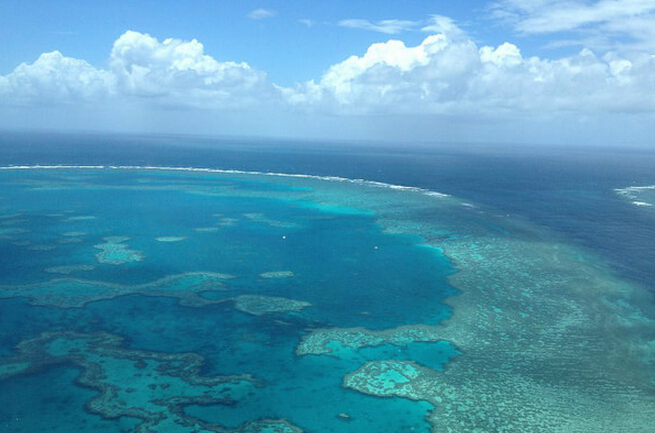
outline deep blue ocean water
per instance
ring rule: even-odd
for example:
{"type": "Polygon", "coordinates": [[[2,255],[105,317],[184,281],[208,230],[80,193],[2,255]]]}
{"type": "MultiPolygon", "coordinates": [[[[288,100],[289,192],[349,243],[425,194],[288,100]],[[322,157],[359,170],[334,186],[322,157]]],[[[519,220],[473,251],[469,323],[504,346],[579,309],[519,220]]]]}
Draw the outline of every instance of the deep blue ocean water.
{"type": "MultiPolygon", "coordinates": [[[[441,301],[457,291],[446,280],[456,270],[446,258],[429,249],[415,247],[421,241],[412,236],[386,234],[369,213],[335,214],[264,196],[215,197],[200,193],[188,194],[188,189],[219,185],[267,193],[285,193],[284,185],[207,175],[190,180],[185,173],[117,171],[108,176],[94,170],[64,169],[53,171],[1,171],[0,207],[10,223],[0,244],[0,286],[36,284],[57,277],[44,269],[71,264],[90,264],[95,269],[72,274],[77,278],[129,285],[148,283],[167,276],[200,270],[235,275],[219,290],[208,289],[207,297],[221,298],[245,294],[277,296],[309,302],[312,306],[296,312],[255,316],[238,311],[228,302],[199,307],[183,306],[174,298],[135,294],[90,302],[80,309],[30,305],[23,297],[0,299],[0,355],[9,356],[18,343],[46,331],[107,332],[125,337],[125,347],[158,352],[196,352],[205,358],[202,375],[251,373],[263,379],[263,386],[238,404],[189,405],[185,410],[189,415],[233,429],[256,418],[285,418],[310,431],[333,432],[430,431],[424,416],[430,404],[395,398],[380,399],[343,388],[339,379],[369,360],[402,358],[440,370],[457,351],[444,343],[412,343],[403,347],[388,345],[366,348],[341,357],[295,356],[293,350],[306,329],[359,326],[379,330],[412,323],[438,324],[452,313],[441,301]],[[125,236],[130,249],[146,252],[144,260],[115,266],[98,264],[94,247],[110,236],[125,236]],[[260,273],[293,270],[292,279],[264,279],[260,273]],[[84,233],[80,242],[59,242],[72,232],[84,233]],[[156,242],[161,235],[185,237],[181,242],[156,242]],[[196,228],[219,227],[218,231],[198,232],[196,228]],[[55,250],[28,248],[32,246],[55,246],[55,250]],[[17,225],[30,231],[10,232],[17,225]],[[159,188],[132,189],[133,185],[159,188]]],[[[636,205],[615,192],[616,188],[655,185],[655,151],[645,150],[622,151],[595,147],[568,149],[464,146],[404,147],[241,140],[214,140],[191,137],[161,137],[4,133],[0,135],[0,165],[119,165],[211,168],[345,177],[418,187],[449,194],[504,215],[514,215],[552,229],[557,235],[594,252],[614,272],[655,292],[655,209],[636,205]]],[[[105,420],[82,407],[96,392],[74,384],[80,367],[64,364],[4,381],[0,395],[0,421],[7,431],[36,431],[47,425],[54,431],[118,431],[133,429],[134,419],[105,420]]]]}
{"type": "Polygon", "coordinates": [[[655,228],[652,211],[636,208],[615,193],[616,188],[655,185],[655,152],[654,148],[629,149],[606,147],[601,143],[587,143],[569,146],[444,144],[432,146],[407,144],[394,146],[371,143],[312,143],[249,139],[233,140],[217,140],[194,137],[173,137],[3,133],[0,137],[0,165],[40,164],[141,165],[215,168],[357,178],[430,189],[493,207],[500,212],[519,215],[560,232],[566,237],[597,252],[619,273],[653,288],[655,256],[655,228]]]}

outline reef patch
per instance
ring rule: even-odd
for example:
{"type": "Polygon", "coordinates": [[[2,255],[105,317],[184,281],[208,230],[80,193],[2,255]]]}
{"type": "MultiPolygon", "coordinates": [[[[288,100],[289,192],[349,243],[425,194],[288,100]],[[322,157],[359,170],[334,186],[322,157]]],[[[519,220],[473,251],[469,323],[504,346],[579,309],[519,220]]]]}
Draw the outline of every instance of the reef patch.
{"type": "Polygon", "coordinates": [[[131,262],[138,262],[143,260],[144,256],[143,252],[129,249],[129,246],[125,242],[129,240],[129,237],[119,236],[104,237],[103,239],[105,243],[94,245],[94,248],[102,250],[94,255],[99,263],[117,265],[119,265],[131,262]]]}
{"type": "Polygon", "coordinates": [[[43,334],[33,339],[21,342],[17,348],[17,355],[9,358],[0,359],[0,382],[21,374],[29,374],[56,364],[72,364],[81,370],[77,381],[80,385],[97,390],[99,394],[85,404],[87,410],[109,419],[129,417],[141,420],[134,430],[139,433],[158,431],[181,433],[220,432],[248,433],[269,432],[300,433],[301,429],[282,419],[266,419],[248,422],[235,429],[230,429],[195,418],[185,413],[184,407],[195,404],[208,405],[226,404],[230,405],[245,397],[254,387],[262,385],[251,375],[206,376],[199,374],[205,359],[194,353],[172,354],[123,348],[122,337],[102,332],[87,334],[65,331],[43,334]]]}

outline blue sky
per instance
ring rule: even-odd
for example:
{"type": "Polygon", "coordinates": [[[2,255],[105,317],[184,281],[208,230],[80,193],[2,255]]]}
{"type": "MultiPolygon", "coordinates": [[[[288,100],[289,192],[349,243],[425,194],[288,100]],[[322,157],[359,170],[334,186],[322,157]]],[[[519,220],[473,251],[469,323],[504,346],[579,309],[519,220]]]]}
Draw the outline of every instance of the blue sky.
{"type": "Polygon", "coordinates": [[[2,0],[0,10],[0,128],[189,133],[329,139],[360,139],[402,141],[457,141],[578,144],[592,143],[652,145],[655,120],[655,3],[651,0],[598,0],[392,1],[142,1],[118,2],[2,0]]]}
{"type": "MultiPolygon", "coordinates": [[[[276,1],[272,2],[207,0],[183,2],[160,1],[106,2],[40,0],[30,1],[3,0],[1,36],[6,43],[6,51],[0,60],[0,73],[7,74],[22,62],[34,60],[43,52],[58,50],[67,56],[84,59],[97,67],[104,67],[113,42],[128,29],[150,34],[161,40],[170,37],[186,40],[197,39],[205,45],[206,52],[218,60],[246,61],[252,66],[265,71],[276,83],[289,84],[317,77],[330,66],[354,54],[363,52],[373,43],[386,40],[394,35],[339,26],[339,22],[350,19],[366,19],[374,22],[388,19],[423,22],[433,14],[442,14],[462,21],[482,19],[471,27],[491,38],[489,22],[485,22],[485,2],[466,2],[410,1],[276,1]],[[257,19],[249,17],[256,10],[270,11],[272,15],[257,19]]],[[[419,23],[414,29],[400,32],[407,44],[419,44],[424,37],[419,23]]]]}

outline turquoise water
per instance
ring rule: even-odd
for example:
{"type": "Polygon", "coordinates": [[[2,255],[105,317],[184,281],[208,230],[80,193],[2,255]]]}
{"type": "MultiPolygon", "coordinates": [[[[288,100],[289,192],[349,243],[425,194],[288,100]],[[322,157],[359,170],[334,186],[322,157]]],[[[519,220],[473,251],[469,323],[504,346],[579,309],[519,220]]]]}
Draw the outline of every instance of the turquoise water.
{"type": "MultiPolygon", "coordinates": [[[[426,174],[408,188],[362,180],[206,170],[59,167],[0,169],[0,421],[3,431],[298,432],[551,431],[651,433],[655,410],[655,303],[652,296],[652,254],[652,186],[649,176],[632,181],[601,182],[593,189],[557,180],[551,196],[537,180],[534,187],[509,188],[513,178],[476,179],[474,190],[504,205],[497,207],[424,189],[426,174]],[[515,216],[506,209],[526,211],[515,216]]],[[[577,175],[589,186],[588,173],[599,171],[593,166],[577,175]]],[[[383,154],[361,170],[374,172],[383,154]]],[[[458,178],[444,184],[452,189],[462,181],[458,178]]]]}
{"type": "MultiPolygon", "coordinates": [[[[259,418],[284,419],[309,431],[429,431],[425,415],[432,407],[429,403],[398,398],[379,399],[342,387],[341,379],[365,362],[378,359],[412,359],[439,370],[457,351],[448,342],[389,344],[343,352],[338,356],[298,356],[293,353],[302,335],[315,328],[356,327],[379,330],[412,324],[438,324],[449,316],[450,309],[441,301],[456,290],[445,279],[455,271],[449,261],[435,250],[419,247],[421,239],[415,235],[385,233],[374,213],[364,208],[328,206],[293,197],[299,189],[283,183],[271,183],[256,178],[135,170],[58,169],[2,171],[1,233],[2,277],[2,354],[7,356],[18,343],[47,331],[106,332],[124,337],[126,348],[169,353],[193,352],[205,358],[202,370],[204,376],[252,374],[259,384],[244,397],[229,404],[184,405],[188,416],[233,429],[259,418]],[[304,301],[312,305],[302,309],[255,315],[237,309],[232,301],[196,306],[180,305],[180,298],[129,293],[131,288],[187,272],[226,273],[225,281],[198,289],[201,297],[214,302],[244,295],[259,295],[304,301]],[[74,280],[90,281],[79,305],[74,307],[45,293],[73,290],[74,280]],[[126,246],[101,260],[99,246],[109,243],[126,246]],[[124,291],[118,296],[100,291],[114,283],[124,291]],[[27,299],[20,293],[33,286],[27,299]]],[[[80,367],[53,364],[30,375],[12,376],[3,382],[1,418],[6,431],[35,431],[35,425],[57,425],[57,431],[120,431],[138,422],[128,416],[112,421],[85,412],[83,404],[94,392],[73,383],[80,367]],[[58,404],[68,407],[64,413],[57,410],[58,404]]]]}

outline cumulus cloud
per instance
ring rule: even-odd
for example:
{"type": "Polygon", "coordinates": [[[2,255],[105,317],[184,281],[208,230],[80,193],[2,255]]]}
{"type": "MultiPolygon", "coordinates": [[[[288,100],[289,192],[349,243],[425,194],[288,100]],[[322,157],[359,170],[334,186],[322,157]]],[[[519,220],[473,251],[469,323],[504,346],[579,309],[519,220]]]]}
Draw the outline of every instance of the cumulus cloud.
{"type": "Polygon", "coordinates": [[[421,22],[415,21],[393,19],[387,20],[382,20],[377,22],[373,22],[363,19],[346,19],[339,21],[338,25],[344,27],[360,29],[378,32],[388,34],[397,34],[408,30],[412,30],[419,26],[421,22]]]}
{"type": "Polygon", "coordinates": [[[277,15],[277,11],[261,8],[259,8],[252,11],[248,14],[248,17],[255,20],[259,20],[264,19],[271,18],[277,15]]]}
{"type": "Polygon", "coordinates": [[[0,95],[5,103],[17,104],[44,103],[97,101],[114,94],[116,90],[116,79],[110,72],[96,69],[85,61],[63,56],[58,50],[47,53],[43,53],[33,64],[22,63],[11,73],[4,77],[0,76],[0,95]]]}
{"type": "Polygon", "coordinates": [[[450,21],[439,20],[437,24],[444,32],[427,36],[418,46],[406,46],[402,41],[396,40],[371,45],[364,55],[353,56],[333,66],[317,81],[313,80],[291,88],[281,89],[290,104],[311,109],[319,108],[340,113],[373,114],[406,113],[446,115],[463,114],[493,118],[504,115],[549,116],[555,114],[586,114],[618,112],[655,112],[655,56],[647,54],[634,54],[629,58],[610,53],[600,57],[586,48],[576,55],[556,60],[533,57],[525,58],[518,47],[510,43],[504,43],[496,47],[486,46],[479,47],[450,21]]]}
{"type": "Polygon", "coordinates": [[[451,20],[436,15],[423,30],[429,33],[420,44],[410,45],[395,39],[373,44],[364,52],[332,65],[318,78],[287,87],[270,84],[264,74],[243,62],[219,61],[205,53],[203,45],[197,40],[168,39],[161,41],[150,35],[129,31],[119,37],[111,49],[106,69],[98,69],[83,60],[67,57],[57,51],[43,54],[31,64],[23,63],[10,74],[0,77],[0,107],[40,107],[44,105],[73,104],[77,106],[101,106],[110,115],[118,116],[125,112],[154,113],[153,107],[175,108],[179,112],[198,113],[198,107],[210,118],[220,111],[248,130],[247,125],[264,119],[278,119],[269,123],[278,125],[285,119],[345,118],[350,115],[369,116],[385,115],[405,119],[423,118],[432,123],[454,118],[501,124],[518,119],[528,122],[551,119],[606,119],[618,114],[631,117],[634,113],[655,117],[655,55],[648,51],[619,51],[597,52],[587,49],[563,58],[526,57],[516,45],[506,42],[496,46],[480,46],[451,20]]]}
{"type": "Polygon", "coordinates": [[[440,111],[437,106],[445,107],[454,104],[463,97],[466,89],[466,79],[462,80],[472,68],[476,67],[477,53],[475,45],[469,40],[454,42],[445,34],[429,35],[419,46],[407,47],[402,41],[396,40],[371,45],[363,56],[352,56],[344,61],[329,68],[318,82],[311,81],[285,93],[290,103],[309,106],[323,104],[333,110],[360,114],[365,113],[410,112],[416,110],[424,110],[428,106],[434,111],[440,111]]]}
{"type": "Polygon", "coordinates": [[[271,92],[263,72],[252,69],[246,62],[220,62],[205,54],[203,45],[196,40],[184,41],[177,39],[167,39],[162,42],[147,34],[128,31],[116,40],[111,51],[107,70],[95,68],[83,60],[67,57],[57,51],[43,54],[33,63],[19,65],[12,73],[0,78],[0,93],[5,101],[17,103],[41,102],[66,103],[86,101],[96,103],[100,99],[110,99],[116,102],[145,101],[166,106],[223,108],[256,104],[271,92]]]}
{"type": "Polygon", "coordinates": [[[149,35],[136,32],[128,31],[115,41],[109,59],[109,69],[116,78],[120,89],[125,94],[140,97],[158,98],[171,103],[183,105],[215,106],[230,105],[247,105],[254,102],[252,98],[257,95],[264,97],[266,93],[265,73],[253,69],[245,62],[238,63],[230,61],[220,62],[205,54],[203,45],[196,40],[186,41],[170,38],[161,42],[149,35]]]}

